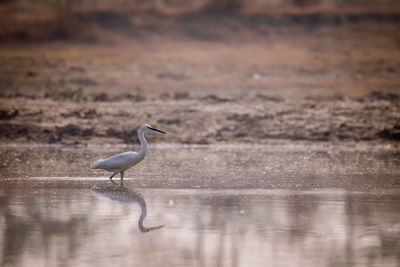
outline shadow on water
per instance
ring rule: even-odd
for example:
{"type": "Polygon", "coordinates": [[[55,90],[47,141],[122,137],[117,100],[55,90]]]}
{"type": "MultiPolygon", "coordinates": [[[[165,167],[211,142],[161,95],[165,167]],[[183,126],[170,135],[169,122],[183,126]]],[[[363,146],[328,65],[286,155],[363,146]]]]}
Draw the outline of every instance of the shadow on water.
{"type": "MultiPolygon", "coordinates": [[[[2,194],[0,209],[0,213],[3,218],[2,226],[3,230],[2,243],[3,244],[1,262],[1,266],[24,266],[23,262],[24,256],[27,252],[40,248],[45,262],[51,262],[52,258],[54,239],[58,237],[62,240],[66,240],[64,254],[65,257],[61,257],[59,262],[64,264],[68,262],[68,258],[72,258],[76,256],[77,251],[80,249],[79,240],[88,236],[88,231],[80,231],[84,225],[88,223],[88,216],[83,215],[71,216],[66,216],[69,218],[62,218],[62,216],[56,216],[52,211],[50,216],[43,211],[47,209],[50,210],[52,205],[45,204],[52,198],[47,194],[41,194],[39,201],[32,193],[26,192],[21,193],[13,192],[6,194],[2,194]],[[32,238],[36,239],[40,242],[32,244],[32,238]],[[19,196],[17,202],[14,197],[17,193],[19,196]]],[[[69,206],[70,202],[65,205],[69,206]]]]}
{"type": "Polygon", "coordinates": [[[144,227],[144,220],[147,215],[147,208],[145,200],[142,195],[138,192],[129,189],[123,185],[122,182],[120,186],[115,182],[111,180],[112,185],[102,186],[93,186],[91,190],[94,192],[106,197],[112,200],[126,205],[130,205],[138,203],[140,207],[141,213],[138,222],[138,227],[141,232],[144,233],[162,228],[164,225],[157,226],[153,227],[144,227]]]}
{"type": "MultiPolygon", "coordinates": [[[[112,232],[112,228],[105,223],[111,218],[117,224],[120,219],[124,221],[119,225],[129,230],[124,236],[127,241],[132,240],[130,228],[132,220],[136,219],[138,227],[141,233],[145,233],[162,228],[164,225],[149,227],[144,226],[144,221],[147,215],[147,206],[144,197],[138,192],[121,185],[98,182],[99,186],[93,186],[90,190],[79,188],[57,189],[45,186],[37,189],[28,184],[28,188],[20,183],[13,189],[6,191],[0,190],[0,238],[1,253],[0,258],[0,266],[55,266],[55,262],[62,266],[68,266],[73,263],[73,259],[81,259],[83,254],[90,254],[97,249],[86,246],[88,242],[93,244],[98,236],[99,229],[106,229],[99,232],[112,232]],[[129,207],[137,203],[140,208],[140,215],[137,221],[135,209],[125,210],[125,206],[129,207]],[[132,217],[126,211],[134,212],[132,217]],[[101,199],[97,195],[107,197],[101,199]],[[39,265],[32,263],[39,261],[39,265]],[[104,213],[104,209],[110,211],[104,213]]],[[[98,241],[107,245],[107,241],[115,239],[111,236],[104,239],[98,241]]],[[[29,184],[35,181],[24,180],[29,184]]]]}
{"type": "Polygon", "coordinates": [[[387,194],[351,193],[341,190],[320,191],[268,190],[181,190],[143,189],[138,192],[127,186],[100,183],[91,189],[47,189],[27,190],[23,188],[0,192],[0,210],[1,262],[2,266],[83,266],[89,261],[92,266],[132,265],[161,266],[265,266],[266,261],[275,266],[397,266],[400,261],[400,195],[394,192],[387,194]],[[159,220],[168,225],[168,231],[151,231],[164,226],[147,227],[143,225],[145,220],[152,224],[159,220]],[[147,215],[147,205],[144,196],[151,207],[151,213],[147,215]],[[136,221],[140,230],[135,227],[136,221]]]}

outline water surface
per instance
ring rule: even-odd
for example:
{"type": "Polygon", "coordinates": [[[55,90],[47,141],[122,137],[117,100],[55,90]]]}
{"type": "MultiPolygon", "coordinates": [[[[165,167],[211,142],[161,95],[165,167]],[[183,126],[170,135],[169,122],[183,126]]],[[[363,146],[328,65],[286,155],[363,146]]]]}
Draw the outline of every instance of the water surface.
{"type": "Polygon", "coordinates": [[[109,173],[90,170],[90,164],[97,159],[134,148],[122,146],[76,147],[50,146],[1,147],[0,211],[1,215],[0,228],[1,261],[3,266],[241,266],[400,266],[400,175],[398,151],[390,147],[258,146],[152,146],[144,161],[126,173],[127,179],[122,187],[115,178],[115,185],[108,180],[109,173]]]}

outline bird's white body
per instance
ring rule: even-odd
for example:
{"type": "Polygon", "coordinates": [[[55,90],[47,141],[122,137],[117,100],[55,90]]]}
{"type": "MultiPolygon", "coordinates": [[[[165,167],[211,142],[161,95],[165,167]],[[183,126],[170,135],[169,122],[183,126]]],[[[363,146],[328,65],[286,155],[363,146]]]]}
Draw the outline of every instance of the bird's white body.
{"type": "Polygon", "coordinates": [[[141,148],[139,152],[126,152],[112,156],[106,159],[101,159],[92,164],[92,169],[103,169],[109,171],[114,173],[110,178],[110,179],[119,172],[121,175],[121,181],[123,180],[124,172],[130,168],[137,164],[143,160],[146,154],[147,150],[147,142],[144,136],[144,131],[149,129],[160,132],[165,134],[165,132],[156,129],[152,127],[147,124],[143,124],[138,131],[139,139],[141,144],[141,148]]]}
{"type": "Polygon", "coordinates": [[[139,153],[133,152],[123,152],[125,153],[118,154],[110,157],[106,159],[101,159],[93,163],[92,168],[95,169],[103,169],[112,172],[119,172],[128,170],[128,169],[137,164],[144,159],[145,154],[141,155],[139,153]]]}

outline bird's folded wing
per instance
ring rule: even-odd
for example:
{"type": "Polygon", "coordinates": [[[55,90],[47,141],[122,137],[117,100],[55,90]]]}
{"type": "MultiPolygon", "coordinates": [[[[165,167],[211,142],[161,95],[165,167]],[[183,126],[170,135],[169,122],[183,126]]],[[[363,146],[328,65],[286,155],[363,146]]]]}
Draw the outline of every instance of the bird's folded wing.
{"type": "Polygon", "coordinates": [[[98,168],[110,170],[122,170],[131,163],[132,159],[134,153],[127,152],[125,153],[119,154],[111,157],[107,159],[93,163],[97,165],[96,168],[98,168]]]}

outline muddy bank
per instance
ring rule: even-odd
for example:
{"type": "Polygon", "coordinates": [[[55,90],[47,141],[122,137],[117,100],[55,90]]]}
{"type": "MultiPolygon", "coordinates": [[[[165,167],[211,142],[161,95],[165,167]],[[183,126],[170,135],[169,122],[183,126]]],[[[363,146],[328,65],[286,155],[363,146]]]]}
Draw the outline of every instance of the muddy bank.
{"type": "Polygon", "coordinates": [[[57,101],[47,98],[1,98],[0,123],[0,134],[2,143],[89,144],[104,143],[137,143],[137,128],[144,122],[152,124],[168,132],[167,136],[149,135],[152,142],[200,144],[225,143],[229,142],[240,143],[267,143],[273,140],[292,141],[343,142],[349,141],[384,142],[398,142],[400,138],[400,95],[373,92],[363,97],[357,98],[347,98],[341,97],[326,99],[311,98],[300,100],[292,100],[260,94],[223,97],[216,95],[194,96],[187,94],[170,95],[163,93],[161,96],[140,101],[130,99],[115,101],[108,96],[102,101],[96,98],[77,101],[69,100],[57,101]]]}
{"type": "Polygon", "coordinates": [[[312,142],[398,142],[400,127],[398,95],[400,62],[399,43],[400,37],[398,12],[394,9],[377,11],[363,9],[356,11],[333,10],[329,13],[271,13],[258,15],[189,13],[171,16],[144,12],[137,14],[111,10],[71,13],[74,22],[63,26],[71,27],[62,38],[55,38],[58,30],[42,26],[54,18],[44,16],[45,12],[37,12],[19,24],[8,23],[9,28],[0,32],[9,42],[2,42],[0,56],[0,131],[1,143],[89,144],[108,143],[138,143],[136,129],[144,122],[152,124],[168,132],[166,136],[148,135],[152,142],[202,144],[225,143],[312,142]],[[41,19],[39,24],[29,23],[41,19]]]}

